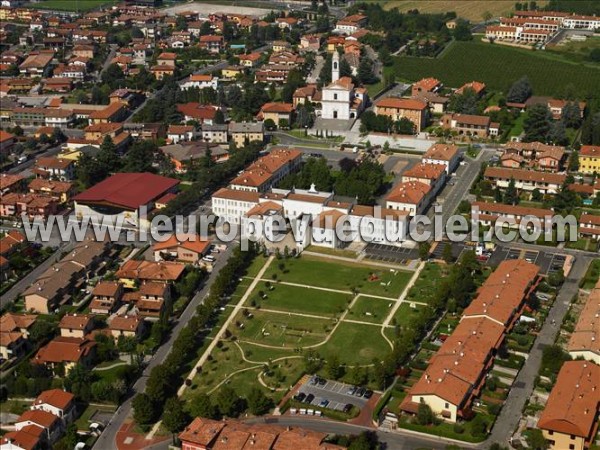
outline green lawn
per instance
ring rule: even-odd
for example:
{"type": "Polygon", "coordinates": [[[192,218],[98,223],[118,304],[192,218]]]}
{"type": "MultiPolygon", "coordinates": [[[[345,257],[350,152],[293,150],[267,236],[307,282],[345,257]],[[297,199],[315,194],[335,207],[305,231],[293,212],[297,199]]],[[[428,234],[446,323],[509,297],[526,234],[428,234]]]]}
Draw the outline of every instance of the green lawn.
{"type": "Polygon", "coordinates": [[[581,287],[584,289],[592,289],[598,281],[600,277],[600,259],[595,259],[591,263],[585,276],[581,283],[581,287]]]}
{"type": "Polygon", "coordinates": [[[66,11],[73,11],[78,12],[87,11],[104,6],[109,6],[118,3],[118,0],[44,0],[37,3],[33,3],[28,5],[30,8],[39,9],[46,9],[66,11]]]}
{"type": "Polygon", "coordinates": [[[340,362],[349,365],[364,365],[371,364],[373,359],[382,360],[390,350],[390,347],[381,335],[379,329],[373,326],[348,323],[343,322],[338,327],[330,340],[323,346],[317,348],[317,351],[326,359],[337,356],[340,362]]]}
{"type": "Polygon", "coordinates": [[[335,317],[343,312],[351,300],[351,294],[346,294],[286,285],[275,283],[270,284],[271,290],[267,287],[265,282],[260,282],[250,296],[251,304],[266,309],[315,315],[335,317]],[[262,291],[266,295],[266,299],[262,299],[258,293],[262,291]]]}
{"type": "Polygon", "coordinates": [[[242,314],[238,315],[230,328],[231,333],[243,341],[255,342],[261,344],[292,348],[316,344],[324,340],[333,327],[333,320],[308,318],[284,314],[264,312],[259,310],[252,310],[253,318],[246,318],[242,314]],[[243,324],[243,328],[236,324],[243,324]]]}
{"type": "Polygon", "coordinates": [[[393,307],[395,303],[387,300],[377,298],[360,296],[357,300],[345,318],[353,320],[382,324],[393,307]]]}
{"type": "Polygon", "coordinates": [[[482,81],[492,90],[507,91],[513,82],[525,75],[529,77],[536,95],[556,95],[564,90],[567,85],[572,84],[579,96],[583,97],[589,93],[598,95],[598,80],[600,76],[600,64],[597,68],[555,59],[556,56],[539,51],[538,52],[475,41],[468,42],[456,42],[438,58],[397,57],[395,61],[395,72],[397,77],[415,81],[425,77],[436,77],[447,86],[458,87],[467,82],[474,80],[482,81]]]}
{"type": "Polygon", "coordinates": [[[441,265],[434,263],[427,263],[425,267],[421,272],[415,283],[407,294],[406,301],[412,302],[429,303],[434,298],[437,286],[437,282],[443,278],[443,273],[444,271],[441,265]]]}
{"type": "Polygon", "coordinates": [[[309,285],[349,291],[353,288],[364,294],[391,297],[397,297],[401,294],[412,275],[411,272],[397,270],[391,272],[387,269],[340,261],[332,261],[311,256],[304,256],[300,257],[273,262],[265,274],[265,278],[272,279],[274,273],[278,280],[309,285]],[[369,282],[369,277],[373,274],[377,276],[376,280],[369,282]],[[284,264],[284,271],[280,269],[279,264],[284,264]]]}

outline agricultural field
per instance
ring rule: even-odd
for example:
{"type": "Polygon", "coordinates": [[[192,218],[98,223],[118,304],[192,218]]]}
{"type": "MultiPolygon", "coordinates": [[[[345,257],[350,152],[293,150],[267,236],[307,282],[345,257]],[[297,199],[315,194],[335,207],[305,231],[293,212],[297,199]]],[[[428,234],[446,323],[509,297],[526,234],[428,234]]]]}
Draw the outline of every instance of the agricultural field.
{"type": "Polygon", "coordinates": [[[366,264],[346,263],[313,256],[269,260],[259,255],[241,281],[229,302],[225,314],[235,314],[224,335],[185,393],[185,398],[192,402],[197,393],[210,394],[217,393],[224,384],[234,384],[242,397],[249,386],[258,385],[277,403],[286,392],[305,372],[305,355],[310,349],[325,361],[335,356],[345,367],[362,367],[366,372],[374,360],[382,361],[391,349],[390,343],[382,334],[393,336],[394,326],[383,327],[384,322],[394,311],[394,306],[399,306],[398,313],[408,318],[412,312],[408,303],[398,305],[399,298],[413,273],[408,271],[390,271],[366,264]],[[232,308],[245,296],[245,301],[237,312],[232,308]],[[261,279],[256,278],[265,264],[269,264],[261,279]]]}
{"type": "Polygon", "coordinates": [[[591,51],[595,49],[600,49],[600,37],[589,37],[584,41],[563,40],[555,45],[550,45],[546,47],[546,53],[551,54],[556,54],[557,56],[578,62],[583,62],[587,60],[591,51]]]}
{"type": "Polygon", "coordinates": [[[571,85],[579,97],[584,97],[589,93],[597,95],[600,75],[600,65],[596,67],[574,63],[559,59],[554,55],[541,51],[519,49],[476,41],[454,42],[437,58],[397,57],[394,65],[396,76],[400,79],[415,81],[425,77],[436,77],[449,87],[458,87],[467,82],[474,80],[482,81],[492,90],[507,92],[512,83],[525,75],[529,77],[535,94],[553,96],[564,92],[566,86],[571,85]]]}
{"type": "Polygon", "coordinates": [[[32,8],[39,9],[44,9],[64,11],[82,12],[87,11],[104,6],[110,6],[116,4],[118,0],[45,0],[27,5],[32,8]]]}
{"type": "MultiPolygon", "coordinates": [[[[513,10],[515,2],[507,0],[426,0],[393,0],[387,2],[385,9],[397,8],[402,12],[417,9],[422,13],[443,13],[451,11],[456,12],[458,17],[464,18],[474,22],[479,22],[483,20],[483,15],[489,12],[494,17],[505,16],[513,10]]],[[[542,6],[547,2],[538,0],[537,4],[542,6]]]]}

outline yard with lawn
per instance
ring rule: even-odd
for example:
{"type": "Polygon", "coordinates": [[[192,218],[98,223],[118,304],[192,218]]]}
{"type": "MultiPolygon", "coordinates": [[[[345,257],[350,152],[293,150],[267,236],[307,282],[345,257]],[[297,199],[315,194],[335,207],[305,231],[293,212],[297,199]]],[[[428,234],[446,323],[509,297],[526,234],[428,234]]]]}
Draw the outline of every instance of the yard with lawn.
{"type": "Polygon", "coordinates": [[[436,290],[437,282],[447,274],[447,268],[437,263],[427,263],[414,284],[407,294],[406,299],[407,302],[429,303],[434,299],[436,290]]]}
{"type": "Polygon", "coordinates": [[[411,272],[399,270],[393,270],[356,263],[346,262],[337,260],[333,261],[312,256],[303,256],[298,258],[274,261],[264,275],[266,279],[282,281],[351,292],[354,289],[363,294],[397,298],[402,292],[412,276],[411,272]]]}
{"type": "Polygon", "coordinates": [[[382,360],[391,349],[389,345],[380,334],[379,329],[370,325],[366,325],[342,322],[335,331],[330,339],[326,344],[315,349],[326,359],[336,356],[341,363],[349,365],[370,365],[373,359],[382,360]]]}
{"type": "Polygon", "coordinates": [[[593,260],[588,269],[584,278],[581,283],[581,288],[588,290],[593,289],[600,277],[600,259],[593,260]]]}
{"type": "Polygon", "coordinates": [[[118,0],[43,0],[36,3],[31,3],[26,6],[36,9],[41,9],[63,11],[83,12],[102,7],[112,6],[118,2],[118,0]]]}
{"type": "Polygon", "coordinates": [[[437,58],[423,58],[402,56],[395,58],[395,72],[397,77],[415,81],[427,77],[435,77],[450,87],[458,87],[474,79],[485,83],[489,89],[507,92],[513,82],[527,74],[536,95],[556,95],[564,90],[566,85],[572,85],[577,95],[583,97],[597,92],[597,80],[600,75],[600,66],[594,67],[560,59],[554,54],[548,54],[543,51],[535,51],[491,44],[474,40],[475,41],[455,42],[437,58]]]}

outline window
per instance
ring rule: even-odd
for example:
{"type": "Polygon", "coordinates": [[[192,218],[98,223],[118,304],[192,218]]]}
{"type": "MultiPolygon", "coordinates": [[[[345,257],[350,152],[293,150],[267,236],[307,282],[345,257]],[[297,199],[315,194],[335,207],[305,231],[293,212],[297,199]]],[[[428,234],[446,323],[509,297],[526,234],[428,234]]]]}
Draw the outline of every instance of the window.
{"type": "Polygon", "coordinates": [[[575,445],[574,444],[570,444],[569,447],[570,450],[574,450],[575,449],[575,445]]]}
{"type": "Polygon", "coordinates": [[[420,403],[425,403],[424,398],[422,397],[420,397],[420,403]]]}
{"type": "Polygon", "coordinates": [[[445,408],[448,409],[449,407],[449,403],[446,402],[445,404],[445,408]]]}
{"type": "Polygon", "coordinates": [[[570,439],[573,440],[575,439],[575,436],[574,435],[570,435],[570,439]]]}
{"type": "Polygon", "coordinates": [[[554,431],[553,430],[549,430],[549,435],[553,435],[554,433],[554,431]]]}
{"type": "Polygon", "coordinates": [[[334,93],[334,100],[337,100],[338,98],[338,94],[336,93],[334,93]]]}

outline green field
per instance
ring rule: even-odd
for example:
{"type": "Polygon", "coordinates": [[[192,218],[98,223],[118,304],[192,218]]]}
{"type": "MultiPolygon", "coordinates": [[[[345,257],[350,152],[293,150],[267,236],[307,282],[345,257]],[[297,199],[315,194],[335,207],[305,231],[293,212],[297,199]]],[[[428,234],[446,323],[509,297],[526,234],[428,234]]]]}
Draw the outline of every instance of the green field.
{"type": "Polygon", "coordinates": [[[342,322],[338,327],[331,338],[326,345],[317,348],[317,351],[326,359],[330,358],[335,355],[343,363],[349,365],[366,365],[371,364],[373,359],[382,360],[391,349],[380,333],[380,329],[374,326],[342,322]]]}
{"type": "Polygon", "coordinates": [[[351,294],[346,294],[319,290],[273,283],[271,283],[271,290],[264,283],[260,281],[251,295],[250,299],[258,306],[265,309],[324,316],[333,317],[340,314],[344,311],[351,300],[351,294]],[[263,300],[258,293],[262,291],[267,296],[263,300]]]}
{"type": "Polygon", "coordinates": [[[388,300],[370,297],[360,296],[356,301],[345,318],[347,320],[354,320],[378,324],[382,324],[393,307],[395,303],[388,300]]]}
{"type": "Polygon", "coordinates": [[[600,91],[600,64],[597,68],[559,60],[552,54],[491,44],[478,41],[454,42],[437,58],[397,57],[395,61],[395,71],[397,78],[415,81],[425,77],[436,77],[449,87],[458,87],[467,82],[474,80],[483,81],[491,90],[507,91],[513,82],[525,75],[530,79],[535,95],[555,95],[564,91],[567,85],[572,85],[580,97],[589,94],[598,96],[600,91]]]}
{"type": "Polygon", "coordinates": [[[230,330],[233,335],[237,336],[240,341],[246,341],[283,348],[293,348],[312,345],[322,342],[333,327],[333,320],[318,319],[292,315],[266,312],[255,310],[252,318],[246,318],[241,314],[237,316],[230,330]],[[241,326],[234,325],[238,322],[241,326]]]}
{"type": "Polygon", "coordinates": [[[369,295],[376,295],[396,298],[402,293],[412,274],[406,271],[395,271],[391,272],[387,269],[377,268],[360,264],[349,263],[318,258],[310,256],[303,256],[299,258],[290,259],[280,262],[274,261],[263,277],[271,280],[274,273],[279,281],[283,281],[348,291],[355,289],[362,293],[369,295]],[[374,273],[377,278],[373,281],[369,281],[369,277],[374,273]],[[278,264],[283,264],[284,270],[282,271],[278,264]]]}
{"type": "Polygon", "coordinates": [[[34,3],[27,5],[31,8],[38,9],[45,9],[65,11],[71,11],[78,12],[87,11],[104,6],[110,6],[116,4],[119,0],[44,0],[38,3],[34,3]]]}

